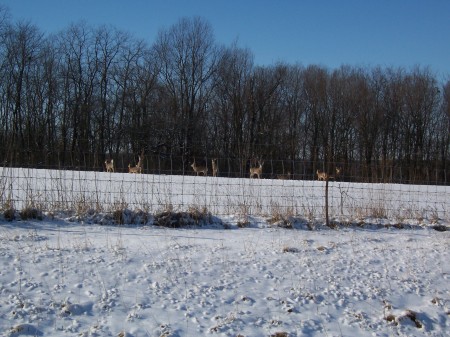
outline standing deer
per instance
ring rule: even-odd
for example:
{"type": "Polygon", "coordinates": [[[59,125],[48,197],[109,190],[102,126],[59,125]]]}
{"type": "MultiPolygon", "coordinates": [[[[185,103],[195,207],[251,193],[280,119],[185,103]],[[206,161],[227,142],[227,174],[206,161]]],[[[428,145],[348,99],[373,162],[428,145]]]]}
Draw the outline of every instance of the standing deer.
{"type": "Polygon", "coordinates": [[[320,172],[318,169],[316,172],[319,182],[321,179],[322,181],[334,179],[340,175],[342,171],[341,167],[336,167],[335,170],[336,174],[335,176],[327,174],[326,172],[320,172]]]}
{"type": "Polygon", "coordinates": [[[131,173],[137,173],[141,174],[143,170],[143,169],[144,151],[143,150],[139,156],[138,164],[137,162],[136,166],[132,167],[130,163],[128,166],[128,172],[131,173]]]}
{"type": "Polygon", "coordinates": [[[114,167],[114,163],[113,159],[109,160],[105,160],[106,173],[107,172],[115,172],[114,167]]]}
{"type": "Polygon", "coordinates": [[[327,173],[325,172],[320,172],[318,169],[316,172],[317,176],[317,180],[320,181],[320,180],[324,181],[328,180],[329,177],[327,173]]]}
{"type": "Polygon", "coordinates": [[[218,169],[217,158],[213,158],[215,159],[212,159],[212,171],[213,177],[217,177],[218,171],[218,169]]]}
{"type": "Polygon", "coordinates": [[[289,171],[288,170],[287,174],[285,174],[277,175],[277,179],[284,180],[290,180],[291,178],[291,172],[289,171]]]}
{"type": "Polygon", "coordinates": [[[136,167],[138,167],[142,169],[143,162],[144,158],[144,153],[142,150],[142,153],[137,157],[139,157],[138,164],[137,162],[136,167]]]}
{"type": "Polygon", "coordinates": [[[128,172],[131,173],[141,174],[142,172],[142,167],[138,166],[136,166],[132,167],[129,163],[128,168],[128,172]]]}
{"type": "Polygon", "coordinates": [[[260,162],[261,161],[258,161],[259,165],[259,167],[251,167],[250,170],[250,178],[254,178],[256,174],[259,180],[261,178],[263,163],[264,165],[264,161],[260,162]]]}
{"type": "Polygon", "coordinates": [[[206,166],[202,165],[197,165],[194,158],[193,164],[192,162],[191,166],[196,173],[198,177],[199,173],[203,173],[204,176],[206,176],[208,171],[208,168],[206,166]]]}

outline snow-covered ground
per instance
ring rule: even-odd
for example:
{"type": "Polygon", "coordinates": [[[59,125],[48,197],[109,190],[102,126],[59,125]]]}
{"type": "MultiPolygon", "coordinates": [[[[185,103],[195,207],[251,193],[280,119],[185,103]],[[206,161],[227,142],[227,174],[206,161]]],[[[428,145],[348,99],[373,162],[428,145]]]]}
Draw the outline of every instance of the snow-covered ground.
{"type": "MultiPolygon", "coordinates": [[[[177,210],[185,210],[192,206],[206,209],[214,215],[246,214],[257,215],[270,215],[275,213],[298,215],[311,219],[324,218],[324,209],[325,183],[320,181],[234,178],[192,176],[113,173],[82,171],[45,170],[0,167],[0,201],[12,203],[13,207],[19,210],[32,205],[44,210],[77,209],[94,209],[113,210],[125,206],[131,210],[140,209],[152,213],[170,208],[177,210]]],[[[329,209],[330,217],[345,221],[370,217],[387,218],[400,223],[406,219],[433,220],[440,218],[450,219],[450,186],[352,183],[337,181],[329,181],[329,209]]]]}
{"type": "Polygon", "coordinates": [[[0,222],[0,336],[203,336],[270,336],[285,332],[289,336],[447,336],[450,329],[450,232],[439,232],[430,228],[416,229],[360,229],[352,228],[333,230],[321,227],[314,230],[270,228],[264,223],[255,222],[255,226],[241,229],[223,229],[216,226],[185,229],[168,229],[150,226],[103,226],[46,220],[0,222]]]}
{"type": "MultiPolygon", "coordinates": [[[[110,174],[95,173],[96,179],[87,180],[84,173],[43,172],[38,180],[35,173],[20,178],[12,174],[2,176],[3,191],[10,189],[16,206],[25,200],[33,199],[36,205],[68,206],[72,196],[81,205],[87,198],[108,203],[115,199],[105,191],[117,189],[118,197],[136,201],[139,208],[155,194],[162,200],[160,206],[180,199],[186,207],[202,200],[210,212],[217,211],[218,217],[212,216],[207,226],[171,229],[155,226],[151,217],[142,223],[123,226],[100,226],[91,212],[84,216],[46,211],[42,220],[6,220],[3,214],[0,219],[0,336],[212,336],[447,336],[450,329],[450,236],[448,217],[448,187],[442,187],[442,195],[426,193],[439,187],[378,186],[390,202],[384,202],[375,186],[370,193],[392,209],[418,204],[423,209],[439,209],[429,218],[402,219],[401,226],[385,225],[390,223],[399,224],[399,218],[374,219],[339,225],[334,229],[327,228],[320,219],[310,222],[305,217],[291,218],[293,230],[272,226],[270,218],[277,205],[289,205],[298,199],[281,193],[301,195],[310,193],[309,207],[323,208],[320,183],[239,179],[110,174]],[[221,201],[235,201],[233,194],[244,203],[251,194],[256,194],[257,202],[230,207],[221,201]],[[245,229],[238,226],[243,220],[243,209],[259,210],[258,215],[247,214],[245,229]],[[199,190],[212,191],[209,198],[196,196],[199,190]],[[448,229],[442,232],[432,228],[435,221],[448,229]],[[311,189],[298,194],[295,183],[311,189]],[[66,178],[68,174],[81,177],[77,182],[66,178]],[[417,200],[414,191],[426,187],[417,200]],[[150,188],[165,190],[161,193],[149,192],[150,188]],[[149,183],[156,179],[165,179],[164,183],[149,183]],[[54,195],[65,199],[53,200],[54,195]],[[70,182],[71,191],[65,190],[70,182]]],[[[337,190],[338,206],[345,208],[358,192],[353,185],[335,182],[331,190],[337,190]],[[342,186],[347,186],[346,193],[341,193],[342,186]]],[[[308,202],[308,197],[303,195],[301,203],[308,202]]]]}

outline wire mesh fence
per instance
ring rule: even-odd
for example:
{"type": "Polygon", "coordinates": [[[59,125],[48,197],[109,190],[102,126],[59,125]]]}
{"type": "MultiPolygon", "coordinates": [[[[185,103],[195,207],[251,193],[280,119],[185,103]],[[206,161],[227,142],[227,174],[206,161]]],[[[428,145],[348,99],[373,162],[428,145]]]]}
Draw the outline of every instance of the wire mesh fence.
{"type": "MultiPolygon", "coordinates": [[[[105,212],[121,209],[140,210],[151,213],[167,210],[186,210],[192,208],[205,210],[217,216],[297,216],[309,219],[324,218],[326,212],[325,208],[326,182],[315,179],[294,179],[293,177],[252,179],[248,174],[244,177],[232,177],[195,175],[192,170],[186,174],[133,174],[121,172],[110,172],[1,167],[0,172],[1,204],[4,209],[13,208],[18,210],[31,207],[45,211],[84,212],[94,211],[105,212]]],[[[404,219],[429,220],[450,219],[450,186],[438,185],[367,183],[340,180],[330,176],[328,183],[328,213],[330,218],[351,221],[364,218],[393,219],[400,221],[404,219]]]]}

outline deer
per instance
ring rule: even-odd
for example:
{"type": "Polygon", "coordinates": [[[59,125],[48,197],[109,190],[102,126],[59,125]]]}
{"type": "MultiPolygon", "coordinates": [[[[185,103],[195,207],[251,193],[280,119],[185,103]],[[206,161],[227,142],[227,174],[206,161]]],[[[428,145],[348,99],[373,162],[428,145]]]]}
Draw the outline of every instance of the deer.
{"type": "Polygon", "coordinates": [[[203,173],[204,176],[206,176],[208,171],[208,168],[206,166],[202,165],[197,165],[194,158],[193,164],[192,162],[191,166],[196,173],[198,177],[199,173],[203,173]]]}
{"type": "Polygon", "coordinates": [[[105,160],[106,173],[107,172],[115,172],[114,167],[114,163],[113,159],[109,160],[105,160]]]}
{"type": "Polygon", "coordinates": [[[318,169],[316,172],[317,176],[317,180],[320,181],[320,180],[325,181],[329,179],[329,177],[327,173],[325,172],[320,172],[318,169]]]}
{"type": "Polygon", "coordinates": [[[131,173],[137,173],[141,174],[143,170],[143,169],[144,151],[142,151],[140,155],[137,157],[139,158],[138,163],[134,167],[129,164],[128,167],[128,172],[131,173]]]}
{"type": "Polygon", "coordinates": [[[291,172],[289,171],[288,170],[287,174],[283,174],[277,175],[277,179],[282,180],[287,180],[291,179],[291,172]]]}
{"type": "Polygon", "coordinates": [[[138,164],[137,162],[136,167],[138,167],[142,169],[142,168],[144,157],[143,150],[142,153],[137,157],[139,157],[138,164]]]}
{"type": "Polygon", "coordinates": [[[217,177],[218,171],[218,169],[217,158],[213,158],[211,162],[212,162],[212,171],[213,177],[217,177]]]}
{"type": "Polygon", "coordinates": [[[259,180],[261,178],[263,163],[264,165],[264,161],[260,162],[261,161],[258,161],[259,165],[259,167],[251,167],[250,170],[250,178],[255,178],[253,177],[257,176],[259,180]]]}
{"type": "Polygon", "coordinates": [[[137,166],[132,167],[129,163],[128,168],[128,172],[131,173],[141,174],[142,172],[142,167],[137,165],[137,166]]]}
{"type": "MultiPolygon", "coordinates": [[[[325,175],[325,180],[327,179],[329,180],[334,179],[340,175],[341,173],[341,169],[340,167],[336,167],[334,170],[336,171],[336,175],[333,176],[325,173],[326,172],[322,172],[320,173],[322,176],[325,175]]],[[[319,175],[319,173],[316,174],[319,175]]],[[[319,180],[321,179],[316,179],[319,180]]],[[[323,178],[322,180],[324,180],[323,178]]]]}

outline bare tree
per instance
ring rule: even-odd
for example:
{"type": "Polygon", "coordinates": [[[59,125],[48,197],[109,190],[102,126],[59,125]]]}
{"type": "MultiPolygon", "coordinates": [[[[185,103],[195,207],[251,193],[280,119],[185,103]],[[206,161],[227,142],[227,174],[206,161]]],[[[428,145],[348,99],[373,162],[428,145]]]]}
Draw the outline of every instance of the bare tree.
{"type": "MultiPolygon", "coordinates": [[[[68,29],[62,32],[59,37],[59,50],[61,54],[62,64],[62,71],[61,75],[64,80],[63,91],[64,104],[62,117],[63,121],[61,125],[62,129],[62,138],[64,155],[69,154],[70,164],[76,167],[86,167],[87,161],[86,155],[93,150],[92,146],[93,142],[93,113],[95,101],[95,96],[94,94],[98,87],[98,81],[99,65],[97,57],[94,32],[92,28],[82,22],[80,23],[71,25],[68,29]]],[[[62,157],[63,163],[65,163],[66,158],[62,157]]]]}
{"type": "Polygon", "coordinates": [[[431,123],[439,102],[439,93],[436,81],[431,75],[427,69],[423,70],[416,68],[404,78],[405,91],[404,94],[404,110],[402,116],[402,143],[405,153],[403,157],[406,166],[407,174],[407,180],[414,182],[423,178],[425,168],[423,163],[427,150],[426,145],[426,139],[430,134],[431,123]]]}
{"type": "Polygon", "coordinates": [[[440,126],[439,131],[438,143],[437,150],[438,155],[440,164],[436,171],[436,182],[441,181],[447,184],[450,180],[450,81],[446,81],[448,82],[443,86],[443,97],[441,111],[441,119],[438,125],[440,126]]]}
{"type": "Polygon", "coordinates": [[[171,100],[170,108],[180,122],[181,136],[178,140],[184,167],[189,156],[206,150],[201,144],[204,139],[205,115],[211,93],[213,75],[216,69],[217,55],[212,29],[209,23],[198,17],[192,18],[182,18],[174,25],[168,29],[160,31],[155,46],[157,56],[160,63],[161,75],[161,80],[171,100]]]}
{"type": "Polygon", "coordinates": [[[146,152],[146,170],[170,170],[181,173],[188,169],[188,162],[194,158],[208,161],[218,157],[223,174],[247,176],[254,160],[265,158],[265,176],[275,176],[288,172],[304,179],[314,179],[317,169],[332,175],[338,163],[343,169],[340,178],[392,182],[448,182],[448,169],[450,153],[450,84],[439,85],[435,75],[426,68],[417,67],[410,70],[378,67],[372,69],[346,66],[331,71],[324,67],[280,64],[254,67],[252,51],[233,45],[219,49],[214,40],[211,26],[201,18],[183,18],[167,29],[161,30],[153,46],[111,27],[92,28],[82,22],[70,26],[55,36],[46,37],[34,26],[28,23],[11,24],[6,10],[0,5],[0,153],[9,165],[57,165],[85,169],[100,168],[106,157],[113,157],[119,169],[124,170],[138,153],[146,152]]]}
{"type": "Polygon", "coordinates": [[[330,150],[329,139],[329,124],[328,87],[329,77],[328,70],[324,68],[316,66],[309,66],[305,71],[305,80],[303,88],[303,98],[305,101],[305,119],[303,125],[303,132],[306,138],[305,148],[304,152],[307,157],[312,167],[308,168],[309,178],[313,178],[315,172],[319,161],[327,167],[328,163],[330,150]]]}
{"type": "Polygon", "coordinates": [[[302,97],[304,82],[304,68],[299,65],[290,66],[286,65],[286,72],[280,88],[280,94],[278,98],[278,113],[281,121],[279,138],[275,141],[284,146],[280,149],[276,149],[274,155],[276,162],[274,169],[278,173],[282,173],[282,176],[286,176],[286,172],[295,173],[295,161],[300,160],[304,157],[302,152],[304,140],[301,127],[304,120],[305,103],[302,97]]]}
{"type": "Polygon", "coordinates": [[[249,90],[250,80],[253,70],[253,56],[249,50],[240,48],[234,43],[231,47],[222,49],[220,60],[217,67],[217,71],[215,76],[214,91],[212,98],[212,104],[213,108],[209,117],[209,127],[211,138],[213,157],[222,157],[227,159],[228,175],[237,174],[241,176],[247,172],[242,160],[250,155],[248,143],[248,105],[247,94],[249,90]]]}
{"type": "Polygon", "coordinates": [[[2,73],[4,94],[5,94],[2,105],[2,120],[5,134],[8,134],[5,144],[5,148],[9,150],[9,162],[13,163],[17,161],[19,155],[23,149],[27,149],[32,141],[30,132],[34,126],[31,119],[26,105],[27,99],[32,92],[30,86],[33,82],[32,78],[34,70],[40,56],[40,47],[43,40],[43,36],[36,27],[28,23],[20,23],[14,26],[9,26],[4,36],[4,58],[2,64],[2,73]]]}

